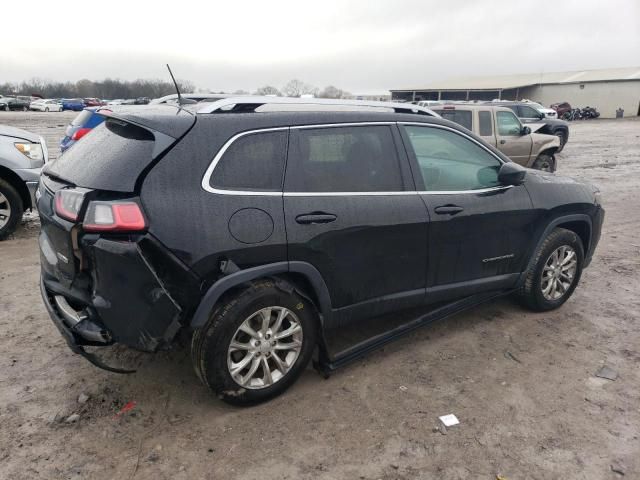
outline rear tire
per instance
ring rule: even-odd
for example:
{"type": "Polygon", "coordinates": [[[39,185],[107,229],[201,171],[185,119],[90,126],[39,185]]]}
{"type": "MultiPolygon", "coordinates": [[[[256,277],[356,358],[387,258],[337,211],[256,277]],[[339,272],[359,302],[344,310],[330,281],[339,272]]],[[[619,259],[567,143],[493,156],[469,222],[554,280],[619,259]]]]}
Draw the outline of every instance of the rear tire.
{"type": "Polygon", "coordinates": [[[536,159],[532,166],[533,169],[535,169],[551,173],[555,172],[556,168],[556,161],[554,156],[549,154],[541,153],[536,159]]]}
{"type": "Polygon", "coordinates": [[[272,280],[261,280],[253,283],[247,288],[221,301],[212,312],[208,321],[193,334],[191,352],[194,368],[201,381],[225,402],[235,405],[250,405],[268,400],[282,393],[294,383],[309,362],[316,344],[318,324],[318,317],[312,304],[295,293],[282,291],[272,280]]]}
{"type": "Polygon", "coordinates": [[[15,231],[18,223],[22,217],[24,210],[23,202],[18,192],[11,184],[0,178],[0,240],[2,240],[15,231]]]}
{"type": "Polygon", "coordinates": [[[546,238],[537,252],[535,259],[529,271],[521,288],[516,294],[523,305],[532,310],[538,312],[546,311],[558,308],[568,300],[579,283],[583,267],[584,253],[582,242],[578,235],[568,229],[556,228],[546,238]],[[554,279],[558,288],[553,285],[554,279]]]}

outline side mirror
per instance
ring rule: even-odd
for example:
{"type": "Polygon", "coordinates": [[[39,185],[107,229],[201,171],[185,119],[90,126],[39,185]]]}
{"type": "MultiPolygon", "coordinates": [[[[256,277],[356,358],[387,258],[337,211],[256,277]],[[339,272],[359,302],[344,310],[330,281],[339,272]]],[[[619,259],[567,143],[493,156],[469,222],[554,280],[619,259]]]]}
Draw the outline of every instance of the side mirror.
{"type": "Polygon", "coordinates": [[[523,126],[520,133],[522,134],[520,135],[527,135],[531,134],[531,130],[530,127],[526,126],[523,126]]]}
{"type": "Polygon", "coordinates": [[[521,166],[513,162],[508,162],[503,164],[500,168],[498,172],[498,182],[502,185],[518,185],[522,184],[525,178],[527,171],[521,166]]]}
{"type": "Polygon", "coordinates": [[[539,112],[538,118],[542,120],[543,119],[547,116],[542,112],[539,112]]]}

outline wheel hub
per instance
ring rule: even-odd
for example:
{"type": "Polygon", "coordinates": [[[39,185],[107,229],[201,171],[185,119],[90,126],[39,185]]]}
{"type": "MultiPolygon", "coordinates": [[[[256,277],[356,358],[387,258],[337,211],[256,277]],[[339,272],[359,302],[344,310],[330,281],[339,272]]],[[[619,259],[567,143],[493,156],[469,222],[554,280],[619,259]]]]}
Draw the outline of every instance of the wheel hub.
{"type": "Polygon", "coordinates": [[[543,296],[548,300],[554,301],[563,297],[571,287],[574,281],[577,268],[577,256],[575,251],[571,246],[565,245],[555,249],[548,258],[542,272],[541,288],[543,296]]]}
{"type": "Polygon", "coordinates": [[[250,315],[238,328],[232,339],[228,349],[227,363],[229,372],[236,383],[247,389],[259,389],[268,387],[285,377],[297,360],[302,348],[303,332],[300,321],[294,312],[284,307],[273,306],[264,308],[250,315]]]}

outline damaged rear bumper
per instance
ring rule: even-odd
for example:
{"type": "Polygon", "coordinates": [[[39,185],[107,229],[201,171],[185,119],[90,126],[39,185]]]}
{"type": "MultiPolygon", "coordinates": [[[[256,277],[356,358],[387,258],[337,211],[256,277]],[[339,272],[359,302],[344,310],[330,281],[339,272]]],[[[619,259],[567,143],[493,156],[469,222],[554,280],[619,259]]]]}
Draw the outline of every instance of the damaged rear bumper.
{"type": "MultiPolygon", "coordinates": [[[[149,234],[136,239],[108,239],[97,236],[82,238],[81,247],[89,266],[71,280],[59,275],[60,270],[55,263],[61,260],[55,255],[41,255],[42,276],[41,289],[43,300],[52,320],[73,351],[86,356],[82,346],[104,346],[118,343],[143,351],[152,352],[168,347],[181,327],[184,317],[199,294],[197,278],[149,234]]],[[[40,242],[41,251],[46,252],[52,249],[46,234],[41,233],[40,242]]]]}

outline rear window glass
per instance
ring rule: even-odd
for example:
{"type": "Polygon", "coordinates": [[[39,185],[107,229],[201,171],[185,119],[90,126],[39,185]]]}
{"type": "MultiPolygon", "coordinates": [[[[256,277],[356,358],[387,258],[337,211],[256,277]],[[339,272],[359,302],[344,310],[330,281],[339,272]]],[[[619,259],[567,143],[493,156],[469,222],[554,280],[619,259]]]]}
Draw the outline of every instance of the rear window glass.
{"type": "Polygon", "coordinates": [[[456,123],[468,129],[468,130],[472,130],[472,111],[452,110],[443,110],[434,110],[439,114],[445,119],[456,123]]]}
{"type": "Polygon", "coordinates": [[[91,116],[92,114],[93,113],[87,110],[83,110],[71,123],[72,126],[79,126],[84,125],[91,116]]]}
{"type": "Polygon", "coordinates": [[[227,149],[217,164],[210,179],[210,187],[218,189],[252,191],[281,191],[287,142],[288,131],[275,131],[250,134],[239,138],[227,149]]]}
{"type": "Polygon", "coordinates": [[[154,135],[147,130],[119,120],[109,119],[86,134],[59,158],[49,163],[45,168],[45,173],[51,174],[79,186],[96,189],[129,192],[133,191],[138,177],[152,159],[154,144],[154,135]]]}

